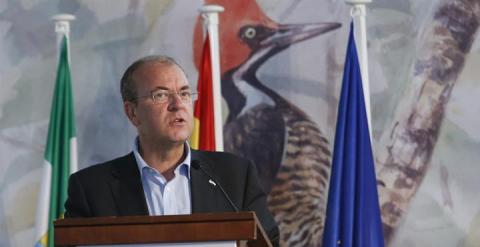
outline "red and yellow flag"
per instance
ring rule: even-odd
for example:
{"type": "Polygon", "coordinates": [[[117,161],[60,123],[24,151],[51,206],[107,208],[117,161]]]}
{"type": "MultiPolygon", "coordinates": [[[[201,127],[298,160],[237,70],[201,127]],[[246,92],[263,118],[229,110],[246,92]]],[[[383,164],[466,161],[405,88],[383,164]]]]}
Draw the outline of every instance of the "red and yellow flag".
{"type": "Polygon", "coordinates": [[[194,130],[191,137],[190,144],[192,148],[202,150],[215,151],[215,136],[214,119],[213,96],[213,88],[212,67],[210,51],[210,43],[207,32],[204,44],[201,61],[199,67],[199,74],[197,88],[199,95],[194,107],[194,130]]]}

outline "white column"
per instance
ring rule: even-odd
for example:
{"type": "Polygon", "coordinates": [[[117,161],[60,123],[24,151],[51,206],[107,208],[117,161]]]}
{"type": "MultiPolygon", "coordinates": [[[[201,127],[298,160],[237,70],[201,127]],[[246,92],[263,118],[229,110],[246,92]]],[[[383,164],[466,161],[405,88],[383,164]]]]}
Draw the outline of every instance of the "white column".
{"type": "Polygon", "coordinates": [[[200,12],[202,13],[203,20],[206,25],[208,31],[210,44],[210,51],[212,62],[213,93],[214,111],[214,117],[215,139],[216,151],[224,151],[223,138],[222,108],[221,83],[220,67],[219,44],[219,37],[218,33],[219,19],[219,13],[224,11],[224,8],[218,5],[206,5],[200,8],[200,12]]]}
{"type": "Polygon", "coordinates": [[[366,21],[366,5],[372,1],[370,0],[345,0],[346,3],[352,6],[351,9],[351,16],[353,20],[354,24],[354,33],[360,66],[363,85],[365,104],[368,122],[370,134],[371,139],[372,137],[371,112],[370,93],[368,65],[367,44],[366,21]]]}
{"type": "MultiPolygon", "coordinates": [[[[70,21],[71,21],[75,20],[75,16],[67,14],[57,14],[59,15],[55,15],[51,18],[55,23],[55,31],[57,34],[57,58],[58,58],[60,54],[61,44],[63,36],[66,36],[67,40],[68,41],[69,41],[70,26],[70,21]]],[[[69,51],[70,50],[69,43],[70,42],[67,42],[67,50],[69,51]]],[[[69,64],[70,62],[70,52],[68,52],[69,59],[69,64]]]]}

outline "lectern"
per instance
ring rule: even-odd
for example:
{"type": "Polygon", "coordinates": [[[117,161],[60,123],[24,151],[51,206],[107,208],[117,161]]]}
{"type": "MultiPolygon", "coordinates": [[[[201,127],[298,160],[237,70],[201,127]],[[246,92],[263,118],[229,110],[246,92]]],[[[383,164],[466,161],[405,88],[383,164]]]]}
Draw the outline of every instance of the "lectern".
{"type": "Polygon", "coordinates": [[[239,246],[271,246],[269,240],[257,218],[254,212],[240,212],[236,213],[206,213],[186,215],[158,216],[100,217],[59,219],[54,222],[54,232],[55,246],[119,245],[124,244],[184,243],[203,243],[221,241],[231,241],[239,246]]]}

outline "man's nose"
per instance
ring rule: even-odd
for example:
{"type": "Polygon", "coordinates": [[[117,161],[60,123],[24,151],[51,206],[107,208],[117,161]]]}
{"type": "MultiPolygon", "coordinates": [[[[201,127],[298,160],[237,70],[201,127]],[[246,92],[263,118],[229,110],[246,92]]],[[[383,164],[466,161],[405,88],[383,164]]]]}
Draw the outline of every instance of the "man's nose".
{"type": "Polygon", "coordinates": [[[169,95],[168,109],[172,111],[177,110],[179,110],[177,109],[185,104],[182,100],[179,94],[175,92],[169,95]]]}

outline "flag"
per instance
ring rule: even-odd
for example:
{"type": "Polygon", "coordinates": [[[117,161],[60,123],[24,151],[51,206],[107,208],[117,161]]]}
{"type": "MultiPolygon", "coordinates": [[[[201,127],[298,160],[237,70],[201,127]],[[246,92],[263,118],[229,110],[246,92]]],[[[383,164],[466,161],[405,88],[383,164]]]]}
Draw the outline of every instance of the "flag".
{"type": "Polygon", "coordinates": [[[194,114],[194,130],[191,139],[191,143],[192,148],[210,151],[215,151],[215,134],[214,119],[213,88],[212,67],[209,38],[207,32],[206,36],[199,68],[199,77],[197,85],[197,89],[199,93],[199,97],[195,103],[194,114]]]}
{"type": "Polygon", "coordinates": [[[353,32],[353,24],[352,22],[349,38],[338,113],[331,175],[322,247],[346,246],[351,247],[384,247],[384,242],[377,190],[373,156],[372,151],[360,70],[353,32]]]}
{"type": "Polygon", "coordinates": [[[47,142],[45,151],[41,185],[38,203],[36,219],[36,225],[35,246],[53,246],[53,221],[64,216],[64,206],[67,196],[68,179],[69,175],[77,169],[77,153],[75,119],[74,112],[70,69],[69,66],[68,45],[66,36],[64,36],[62,41],[55,86],[52,102],[50,119],[47,138],[47,142]]]}

